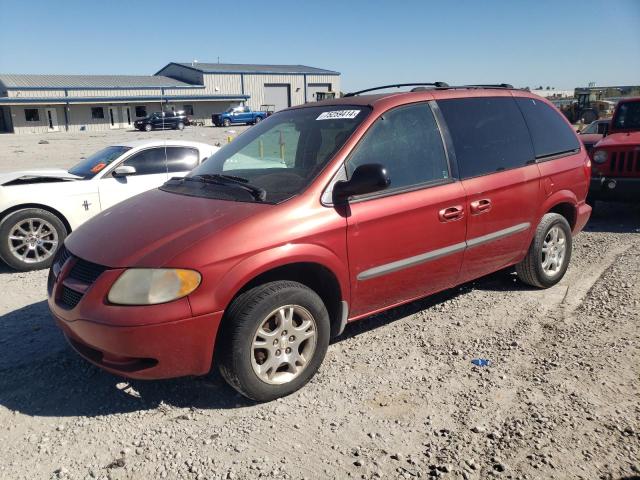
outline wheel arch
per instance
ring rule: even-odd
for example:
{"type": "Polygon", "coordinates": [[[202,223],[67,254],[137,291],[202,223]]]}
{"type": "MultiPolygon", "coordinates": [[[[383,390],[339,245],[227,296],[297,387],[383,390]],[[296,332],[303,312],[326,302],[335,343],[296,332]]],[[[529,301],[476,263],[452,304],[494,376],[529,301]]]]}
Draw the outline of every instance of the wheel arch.
{"type": "Polygon", "coordinates": [[[568,222],[573,231],[577,221],[578,207],[578,201],[576,195],[569,190],[561,190],[548,197],[543,204],[541,211],[540,220],[546,213],[557,213],[563,216],[568,222]]]}
{"type": "Polygon", "coordinates": [[[47,211],[52,214],[59,218],[67,230],[67,234],[71,234],[72,230],[71,226],[67,218],[58,210],[50,206],[42,204],[34,203],[26,203],[12,206],[8,208],[0,213],[0,224],[4,221],[6,217],[17,211],[26,209],[35,208],[47,211]]]}

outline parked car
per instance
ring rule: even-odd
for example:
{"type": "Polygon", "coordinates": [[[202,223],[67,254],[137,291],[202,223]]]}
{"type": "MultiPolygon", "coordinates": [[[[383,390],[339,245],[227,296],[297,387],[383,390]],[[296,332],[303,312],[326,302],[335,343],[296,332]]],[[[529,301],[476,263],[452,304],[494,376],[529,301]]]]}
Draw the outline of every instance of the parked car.
{"type": "Polygon", "coordinates": [[[231,107],[222,113],[216,113],[212,114],[212,122],[214,126],[222,126],[227,127],[233,124],[254,124],[258,123],[271,115],[266,111],[252,111],[250,107],[246,106],[238,106],[236,107],[231,107]]]}
{"type": "Polygon", "coordinates": [[[590,155],[595,144],[603,138],[607,134],[611,118],[607,118],[594,121],[579,131],[579,137],[590,155]]]}
{"type": "Polygon", "coordinates": [[[640,97],[621,99],[617,105],[606,136],[595,145],[592,152],[593,166],[591,185],[589,194],[590,200],[638,201],[640,197],[640,97]]]}
{"type": "MultiPolygon", "coordinates": [[[[149,140],[124,143],[107,147],[83,160],[68,170],[33,170],[0,174],[0,258],[12,268],[21,271],[40,269],[50,266],[54,255],[63,242],[66,236],[91,217],[117,203],[142,192],[160,186],[172,176],[183,176],[216,151],[218,147],[195,142],[156,140],[149,140]]],[[[121,232],[112,232],[109,237],[119,236],[121,232]]]]}
{"type": "Polygon", "coordinates": [[[570,124],[549,102],[524,91],[505,88],[442,87],[411,92],[366,96],[357,95],[286,109],[248,130],[183,179],[170,180],[162,187],[126,201],[88,222],[69,237],[49,272],[49,308],[74,349],[88,360],[109,371],[131,378],[151,379],[207,374],[214,360],[226,380],[243,395],[261,402],[293,393],[311,379],[324,359],[330,338],[340,334],[348,323],[514,265],[521,282],[544,289],[560,282],[571,260],[572,238],[588,221],[591,209],[585,202],[590,176],[590,160],[570,124]],[[116,231],[121,241],[112,242],[116,231]]]}
{"type": "Polygon", "coordinates": [[[134,122],[134,127],[139,130],[150,131],[160,129],[173,129],[182,130],[191,123],[191,120],[184,111],[165,111],[153,113],[149,116],[134,122]]]}

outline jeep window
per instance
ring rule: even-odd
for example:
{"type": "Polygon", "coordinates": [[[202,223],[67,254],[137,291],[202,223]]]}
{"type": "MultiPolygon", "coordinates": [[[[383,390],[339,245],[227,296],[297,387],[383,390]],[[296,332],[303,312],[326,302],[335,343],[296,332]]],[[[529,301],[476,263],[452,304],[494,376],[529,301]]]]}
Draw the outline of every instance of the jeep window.
{"type": "MultiPolygon", "coordinates": [[[[369,107],[340,105],[336,106],[308,107],[280,112],[254,126],[225,146],[189,174],[188,178],[211,175],[225,175],[243,179],[249,184],[264,190],[266,194],[265,202],[278,203],[303,191],[322,170],[371,111],[369,107]]],[[[246,191],[231,185],[215,183],[204,188],[195,181],[186,180],[177,188],[168,184],[164,186],[164,190],[193,195],[251,201],[256,200],[248,197],[246,191]]]]}
{"type": "Polygon", "coordinates": [[[441,180],[449,178],[449,168],[440,132],[430,107],[425,103],[397,108],[383,114],[367,132],[346,163],[348,178],[358,166],[371,163],[382,164],[387,170],[391,181],[390,189],[400,189],[441,180]]]}
{"type": "Polygon", "coordinates": [[[530,136],[521,111],[512,97],[479,97],[441,100],[437,102],[444,117],[453,141],[455,153],[462,178],[469,178],[524,166],[534,161],[534,153],[530,136]]]}
{"type": "Polygon", "coordinates": [[[580,143],[575,133],[560,113],[550,107],[545,102],[530,98],[517,98],[516,101],[522,112],[529,130],[533,144],[535,154],[538,159],[565,153],[576,151],[580,150],[580,143]]]}
{"type": "Polygon", "coordinates": [[[121,156],[126,152],[131,149],[131,147],[121,146],[109,146],[95,153],[77,164],[69,170],[69,173],[88,179],[93,178],[95,175],[121,156]]]}
{"type": "Polygon", "coordinates": [[[613,120],[613,130],[640,130],[640,101],[628,102],[620,104],[613,120]]]}

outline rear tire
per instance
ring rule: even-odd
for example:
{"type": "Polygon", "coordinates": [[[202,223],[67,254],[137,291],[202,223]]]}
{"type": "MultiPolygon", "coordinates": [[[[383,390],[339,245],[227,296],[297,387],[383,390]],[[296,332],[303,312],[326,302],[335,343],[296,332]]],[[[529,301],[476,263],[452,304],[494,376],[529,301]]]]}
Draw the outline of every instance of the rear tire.
{"type": "Polygon", "coordinates": [[[258,116],[257,116],[254,121],[254,124],[257,124],[261,122],[262,121],[262,117],[258,116]]]}
{"type": "Polygon", "coordinates": [[[572,250],[572,240],[571,229],[568,222],[562,215],[554,213],[546,213],[538,225],[535,235],[528,252],[523,261],[516,265],[516,271],[519,279],[529,285],[540,288],[547,288],[553,286],[561,280],[566,272],[570,261],[572,250]]]}
{"type": "Polygon", "coordinates": [[[43,269],[50,266],[57,251],[63,243],[67,235],[67,230],[60,218],[46,210],[34,208],[28,208],[11,213],[0,222],[0,258],[10,267],[18,271],[27,271],[43,269]]]}
{"type": "Polygon", "coordinates": [[[152,130],[153,128],[151,124],[147,124],[144,126],[144,130],[147,132],[153,131],[152,130]]]}
{"type": "Polygon", "coordinates": [[[314,291],[299,283],[290,281],[274,281],[255,287],[239,295],[228,308],[216,355],[220,371],[224,379],[241,394],[256,401],[268,401],[291,394],[306,384],[318,370],[324,358],[329,344],[330,328],[329,315],[321,299],[314,291]]]}
{"type": "Polygon", "coordinates": [[[177,129],[181,131],[184,130],[185,126],[186,125],[182,122],[179,122],[177,125],[177,129]]]}

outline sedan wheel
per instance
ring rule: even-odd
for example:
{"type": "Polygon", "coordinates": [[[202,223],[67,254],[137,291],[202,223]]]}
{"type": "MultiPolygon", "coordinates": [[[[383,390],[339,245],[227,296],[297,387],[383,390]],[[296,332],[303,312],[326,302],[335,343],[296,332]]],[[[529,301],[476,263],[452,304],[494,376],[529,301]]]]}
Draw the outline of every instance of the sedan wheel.
{"type": "Polygon", "coordinates": [[[11,267],[20,271],[35,270],[48,267],[51,263],[54,255],[63,242],[67,234],[66,228],[59,218],[47,211],[39,209],[24,209],[13,213],[4,219],[0,225],[0,257],[11,267]]]}

